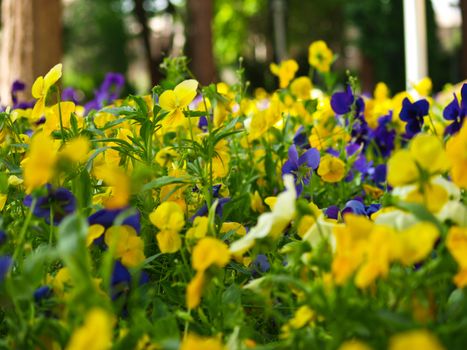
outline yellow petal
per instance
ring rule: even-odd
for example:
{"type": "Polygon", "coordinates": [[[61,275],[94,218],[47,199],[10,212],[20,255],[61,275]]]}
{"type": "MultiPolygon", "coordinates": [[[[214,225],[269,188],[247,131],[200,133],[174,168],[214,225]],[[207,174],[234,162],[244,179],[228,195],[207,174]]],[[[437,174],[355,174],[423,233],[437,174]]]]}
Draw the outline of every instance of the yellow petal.
{"type": "Polygon", "coordinates": [[[96,238],[98,238],[103,234],[105,230],[104,226],[103,226],[99,224],[94,224],[90,226],[89,225],[88,232],[86,238],[86,246],[90,246],[96,238]]]}
{"type": "Polygon", "coordinates": [[[196,91],[198,86],[198,82],[193,79],[189,79],[191,80],[186,80],[177,85],[174,90],[178,103],[179,108],[186,108],[193,100],[196,96],[196,91]]]}
{"type": "Polygon", "coordinates": [[[32,89],[32,96],[37,99],[38,99],[43,96],[44,82],[44,78],[41,76],[39,76],[35,81],[33,84],[32,89]]]}
{"type": "Polygon", "coordinates": [[[410,152],[413,157],[421,167],[433,174],[433,173],[447,171],[449,168],[449,162],[440,140],[436,136],[425,134],[419,134],[410,142],[410,152]]]}
{"type": "Polygon", "coordinates": [[[186,304],[189,309],[193,309],[197,307],[200,303],[203,289],[205,281],[204,273],[205,272],[201,271],[196,273],[195,277],[191,280],[187,287],[186,294],[186,304]]]}
{"type": "Polygon", "coordinates": [[[43,116],[45,108],[45,102],[44,98],[39,98],[34,106],[30,116],[32,122],[36,122],[38,120],[43,116]]]}
{"type": "Polygon", "coordinates": [[[44,80],[44,95],[48,90],[49,88],[59,80],[62,75],[62,64],[58,64],[51,68],[50,71],[45,75],[44,80]]]}
{"type": "Polygon", "coordinates": [[[388,161],[388,169],[387,180],[390,185],[395,186],[399,186],[409,184],[416,181],[419,176],[418,170],[413,158],[410,152],[406,150],[400,150],[395,153],[388,161]]]}
{"type": "Polygon", "coordinates": [[[161,108],[167,111],[172,111],[176,109],[177,105],[176,96],[173,90],[168,90],[161,94],[159,98],[159,104],[161,108]]]}

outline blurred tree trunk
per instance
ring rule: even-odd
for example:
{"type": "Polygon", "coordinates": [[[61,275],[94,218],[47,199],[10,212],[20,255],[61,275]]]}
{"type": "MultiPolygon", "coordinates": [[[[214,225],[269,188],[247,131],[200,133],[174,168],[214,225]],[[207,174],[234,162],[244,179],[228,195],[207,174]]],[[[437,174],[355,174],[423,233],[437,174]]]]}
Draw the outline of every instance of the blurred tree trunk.
{"type": "Polygon", "coordinates": [[[188,55],[191,60],[191,68],[196,78],[204,85],[211,83],[216,79],[216,73],[213,52],[212,27],[213,9],[213,0],[187,0],[188,22],[187,30],[188,44],[188,55]]]}
{"type": "Polygon", "coordinates": [[[144,0],[135,0],[135,5],[134,9],[136,17],[141,26],[141,34],[143,41],[146,58],[148,69],[150,73],[151,82],[152,86],[156,85],[161,79],[162,75],[159,69],[159,66],[162,61],[162,55],[156,58],[152,51],[151,46],[151,31],[148,24],[148,20],[146,12],[144,9],[144,0]]]}
{"type": "Polygon", "coordinates": [[[29,98],[32,84],[37,76],[46,74],[50,68],[62,60],[62,9],[61,0],[2,0],[2,9],[1,13],[2,29],[0,47],[0,96],[2,104],[11,103],[10,88],[13,81],[18,79],[26,83],[27,89],[25,98],[29,98]]]}
{"type": "Polygon", "coordinates": [[[460,2],[462,21],[461,29],[462,35],[462,46],[461,65],[461,69],[462,79],[467,79],[467,0],[460,0],[460,2]]]}

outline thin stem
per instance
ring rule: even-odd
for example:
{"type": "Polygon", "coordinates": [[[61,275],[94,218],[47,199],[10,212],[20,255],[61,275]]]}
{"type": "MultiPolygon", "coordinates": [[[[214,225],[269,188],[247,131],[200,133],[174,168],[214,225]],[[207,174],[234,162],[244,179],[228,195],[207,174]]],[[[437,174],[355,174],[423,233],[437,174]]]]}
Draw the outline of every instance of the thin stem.
{"type": "Polygon", "coordinates": [[[31,220],[33,211],[34,211],[36,205],[37,199],[33,198],[31,206],[26,218],[24,222],[19,235],[19,239],[16,246],[13,256],[13,261],[16,261],[16,259],[21,252],[22,248],[23,250],[23,245],[27,229],[31,220]]]}

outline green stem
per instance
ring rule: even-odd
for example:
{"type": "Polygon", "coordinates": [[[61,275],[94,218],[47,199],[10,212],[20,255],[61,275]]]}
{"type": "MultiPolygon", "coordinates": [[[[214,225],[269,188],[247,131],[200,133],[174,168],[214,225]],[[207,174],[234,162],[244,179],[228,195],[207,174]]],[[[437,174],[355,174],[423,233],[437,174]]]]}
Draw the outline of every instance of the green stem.
{"type": "Polygon", "coordinates": [[[23,248],[24,241],[27,230],[28,227],[32,217],[32,214],[35,208],[37,200],[36,198],[33,198],[31,206],[29,211],[24,222],[19,235],[19,239],[16,246],[13,256],[13,261],[16,261],[17,258],[21,252],[23,248]]]}

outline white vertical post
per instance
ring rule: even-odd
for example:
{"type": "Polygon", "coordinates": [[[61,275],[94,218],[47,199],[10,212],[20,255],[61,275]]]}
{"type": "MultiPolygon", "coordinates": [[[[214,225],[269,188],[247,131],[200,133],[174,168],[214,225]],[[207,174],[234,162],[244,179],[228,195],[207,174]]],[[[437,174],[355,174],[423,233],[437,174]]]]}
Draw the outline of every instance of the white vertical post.
{"type": "Polygon", "coordinates": [[[427,76],[428,72],[427,49],[426,20],[425,0],[404,0],[404,27],[405,49],[406,88],[412,91],[411,84],[415,83],[427,76]]]}

